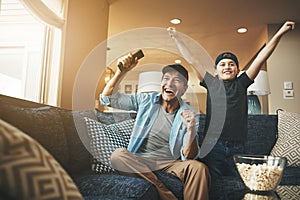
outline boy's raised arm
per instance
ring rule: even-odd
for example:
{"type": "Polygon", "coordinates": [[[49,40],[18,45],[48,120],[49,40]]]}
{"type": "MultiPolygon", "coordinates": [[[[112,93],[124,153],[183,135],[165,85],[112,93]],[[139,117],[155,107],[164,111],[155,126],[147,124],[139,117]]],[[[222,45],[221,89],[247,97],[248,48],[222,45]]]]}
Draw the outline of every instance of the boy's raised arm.
{"type": "Polygon", "coordinates": [[[294,29],[295,25],[295,22],[289,21],[288,21],[284,23],[284,24],[277,32],[272,38],[266,45],[259,53],[250,66],[246,71],[247,74],[250,79],[254,80],[257,75],[263,64],[271,55],[277,46],[282,36],[289,31],[294,29]]]}
{"type": "Polygon", "coordinates": [[[176,28],[170,27],[168,29],[169,35],[170,35],[172,39],[174,39],[176,45],[182,55],[187,62],[194,68],[197,73],[197,76],[200,81],[202,81],[206,72],[207,71],[195,56],[190,51],[186,46],[184,42],[177,33],[175,29],[176,28]]]}

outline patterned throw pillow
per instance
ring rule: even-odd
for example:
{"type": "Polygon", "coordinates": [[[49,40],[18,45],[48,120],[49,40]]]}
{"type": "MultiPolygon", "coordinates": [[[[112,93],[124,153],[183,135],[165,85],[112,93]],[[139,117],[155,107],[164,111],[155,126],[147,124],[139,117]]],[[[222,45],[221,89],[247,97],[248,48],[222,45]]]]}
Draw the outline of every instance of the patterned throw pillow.
{"type": "Polygon", "coordinates": [[[56,160],[35,140],[18,129],[0,119],[0,185],[1,191],[6,193],[5,195],[15,199],[30,199],[34,200],[43,199],[61,199],[68,200],[66,199],[78,200],[83,199],[74,182],[56,160]]]}
{"type": "Polygon", "coordinates": [[[297,185],[279,185],[276,190],[276,192],[279,196],[280,197],[282,198],[280,199],[286,199],[293,200],[300,199],[300,187],[297,185]]]}
{"type": "Polygon", "coordinates": [[[88,131],[88,133],[91,139],[90,145],[91,147],[91,152],[94,158],[93,167],[93,171],[100,173],[112,173],[116,171],[111,167],[110,161],[110,157],[113,151],[118,148],[127,148],[132,130],[135,120],[133,119],[127,120],[122,122],[106,125],[95,120],[86,117],[84,118],[88,131]]]}
{"type": "Polygon", "coordinates": [[[287,158],[288,162],[287,166],[291,166],[300,167],[300,150],[299,152],[300,146],[300,114],[279,110],[278,113],[278,138],[271,152],[272,157],[273,156],[282,156],[287,158]]]}

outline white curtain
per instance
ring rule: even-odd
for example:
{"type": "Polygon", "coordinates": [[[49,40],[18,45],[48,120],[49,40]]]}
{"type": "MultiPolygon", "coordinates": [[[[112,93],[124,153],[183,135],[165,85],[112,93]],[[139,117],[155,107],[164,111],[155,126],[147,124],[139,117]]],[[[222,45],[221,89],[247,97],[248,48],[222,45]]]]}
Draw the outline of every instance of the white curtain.
{"type": "Polygon", "coordinates": [[[67,0],[42,0],[43,3],[49,8],[57,14],[57,15],[62,17],[63,12],[63,8],[64,2],[67,0]]]}
{"type": "Polygon", "coordinates": [[[53,26],[57,28],[62,28],[65,23],[65,19],[63,17],[64,0],[19,0],[23,5],[31,11],[33,15],[34,15],[43,22],[49,25],[53,26]]]}
{"type": "Polygon", "coordinates": [[[62,47],[64,42],[62,38],[65,23],[66,19],[67,9],[68,0],[19,0],[31,13],[33,15],[43,23],[50,26],[50,29],[47,28],[47,34],[46,38],[47,44],[47,50],[45,50],[44,58],[45,63],[42,67],[44,72],[41,84],[45,90],[41,90],[40,97],[41,102],[49,105],[58,106],[60,105],[60,99],[59,99],[61,91],[60,90],[61,64],[60,66],[62,51],[61,53],[62,47]]]}

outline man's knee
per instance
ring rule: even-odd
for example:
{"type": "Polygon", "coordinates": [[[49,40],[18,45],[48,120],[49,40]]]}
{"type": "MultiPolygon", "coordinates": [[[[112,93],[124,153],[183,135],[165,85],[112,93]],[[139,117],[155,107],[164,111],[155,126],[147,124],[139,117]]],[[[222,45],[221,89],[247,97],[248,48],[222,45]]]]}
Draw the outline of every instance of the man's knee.
{"type": "Polygon", "coordinates": [[[195,160],[189,160],[184,162],[188,162],[188,165],[190,169],[200,171],[204,173],[209,173],[208,167],[203,163],[199,161],[195,160]]]}
{"type": "Polygon", "coordinates": [[[126,155],[128,151],[126,148],[117,148],[111,155],[110,157],[112,166],[114,163],[118,163],[120,160],[120,158],[124,157],[125,153],[126,155]]]}

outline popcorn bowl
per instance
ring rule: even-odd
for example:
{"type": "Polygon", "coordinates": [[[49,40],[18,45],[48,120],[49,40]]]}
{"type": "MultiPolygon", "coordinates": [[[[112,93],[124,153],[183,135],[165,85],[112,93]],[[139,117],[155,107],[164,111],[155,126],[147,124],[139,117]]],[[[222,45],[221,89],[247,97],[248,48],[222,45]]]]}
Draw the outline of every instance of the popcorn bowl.
{"type": "Polygon", "coordinates": [[[281,180],[283,172],[285,168],[287,161],[286,157],[277,157],[262,155],[234,155],[233,158],[238,172],[244,184],[248,190],[255,192],[266,192],[275,190],[281,180]]]}
{"type": "Polygon", "coordinates": [[[273,191],[268,191],[268,192],[261,194],[259,193],[261,192],[249,192],[244,195],[243,200],[280,200],[281,198],[273,191]]]}

